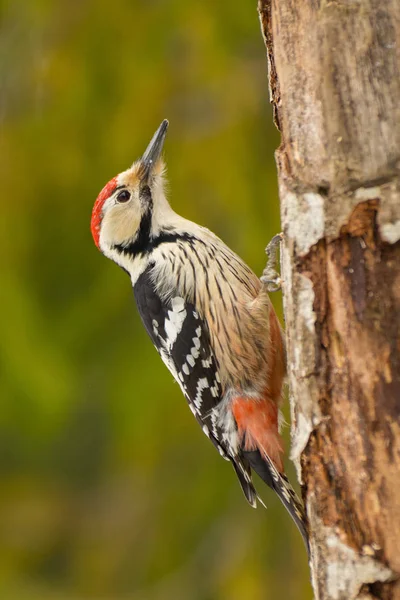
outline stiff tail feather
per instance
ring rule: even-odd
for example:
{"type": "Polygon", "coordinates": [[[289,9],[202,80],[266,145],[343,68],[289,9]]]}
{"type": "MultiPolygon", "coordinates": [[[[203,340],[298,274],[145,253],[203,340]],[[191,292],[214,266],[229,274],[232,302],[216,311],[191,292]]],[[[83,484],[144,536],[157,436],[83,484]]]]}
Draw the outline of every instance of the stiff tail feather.
{"type": "Polygon", "coordinates": [[[234,468],[244,494],[247,500],[252,507],[256,509],[257,503],[257,494],[251,479],[251,470],[249,466],[244,461],[240,460],[232,460],[232,464],[234,468]]]}
{"type": "Polygon", "coordinates": [[[309,556],[309,544],[307,526],[307,519],[302,502],[297,495],[286,476],[278,471],[274,464],[267,455],[264,458],[257,449],[256,451],[243,451],[242,453],[246,463],[258,474],[265,483],[275,491],[283,504],[295,523],[304,541],[309,556]]]}

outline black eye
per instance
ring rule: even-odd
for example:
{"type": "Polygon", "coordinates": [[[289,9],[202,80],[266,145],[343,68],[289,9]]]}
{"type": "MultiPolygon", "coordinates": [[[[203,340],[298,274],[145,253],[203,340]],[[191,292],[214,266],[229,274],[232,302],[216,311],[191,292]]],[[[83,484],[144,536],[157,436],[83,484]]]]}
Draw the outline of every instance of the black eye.
{"type": "Polygon", "coordinates": [[[131,195],[129,191],[127,190],[122,190],[117,194],[116,199],[118,202],[122,203],[126,202],[130,199],[131,195]]]}

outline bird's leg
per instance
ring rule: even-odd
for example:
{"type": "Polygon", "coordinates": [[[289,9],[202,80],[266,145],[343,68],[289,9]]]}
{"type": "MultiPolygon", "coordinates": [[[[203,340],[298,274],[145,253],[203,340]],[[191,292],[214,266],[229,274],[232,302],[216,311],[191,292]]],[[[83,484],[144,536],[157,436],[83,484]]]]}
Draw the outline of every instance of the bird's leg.
{"type": "Polygon", "coordinates": [[[279,246],[280,249],[280,245],[283,238],[283,233],[279,233],[273,237],[267,246],[266,251],[267,256],[268,254],[268,261],[266,266],[260,279],[262,283],[266,285],[267,292],[272,292],[280,290],[282,284],[282,280],[279,274],[276,270],[277,256],[277,251],[279,246]]]}

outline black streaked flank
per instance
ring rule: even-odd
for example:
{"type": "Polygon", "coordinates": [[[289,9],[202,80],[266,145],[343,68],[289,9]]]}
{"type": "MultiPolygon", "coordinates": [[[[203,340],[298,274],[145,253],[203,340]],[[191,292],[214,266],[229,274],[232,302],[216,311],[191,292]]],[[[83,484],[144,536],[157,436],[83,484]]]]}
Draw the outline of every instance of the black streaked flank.
{"type": "Polygon", "coordinates": [[[220,285],[218,281],[217,277],[214,276],[214,278],[219,295],[223,304],[225,310],[227,309],[223,293],[220,285]]]}

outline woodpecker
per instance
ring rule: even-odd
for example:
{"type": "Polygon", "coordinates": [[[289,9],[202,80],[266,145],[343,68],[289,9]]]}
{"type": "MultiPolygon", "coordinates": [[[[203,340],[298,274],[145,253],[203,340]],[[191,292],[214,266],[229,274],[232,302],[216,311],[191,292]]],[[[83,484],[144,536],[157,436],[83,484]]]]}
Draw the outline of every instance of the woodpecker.
{"type": "Polygon", "coordinates": [[[279,408],[282,400],[282,387],[286,371],[285,346],[282,331],[268,295],[266,283],[259,279],[245,263],[211,231],[175,214],[165,196],[165,166],[161,155],[169,121],[164,120],[154,135],[141,159],[107,183],[98,196],[92,212],[91,229],[94,241],[99,250],[129,274],[140,316],[149,336],[165,364],[179,385],[197,422],[222,456],[232,464],[246,498],[254,508],[260,500],[252,480],[252,471],[256,472],[266,484],[274,490],[297,525],[308,549],[307,522],[303,507],[284,472],[279,408]]]}

